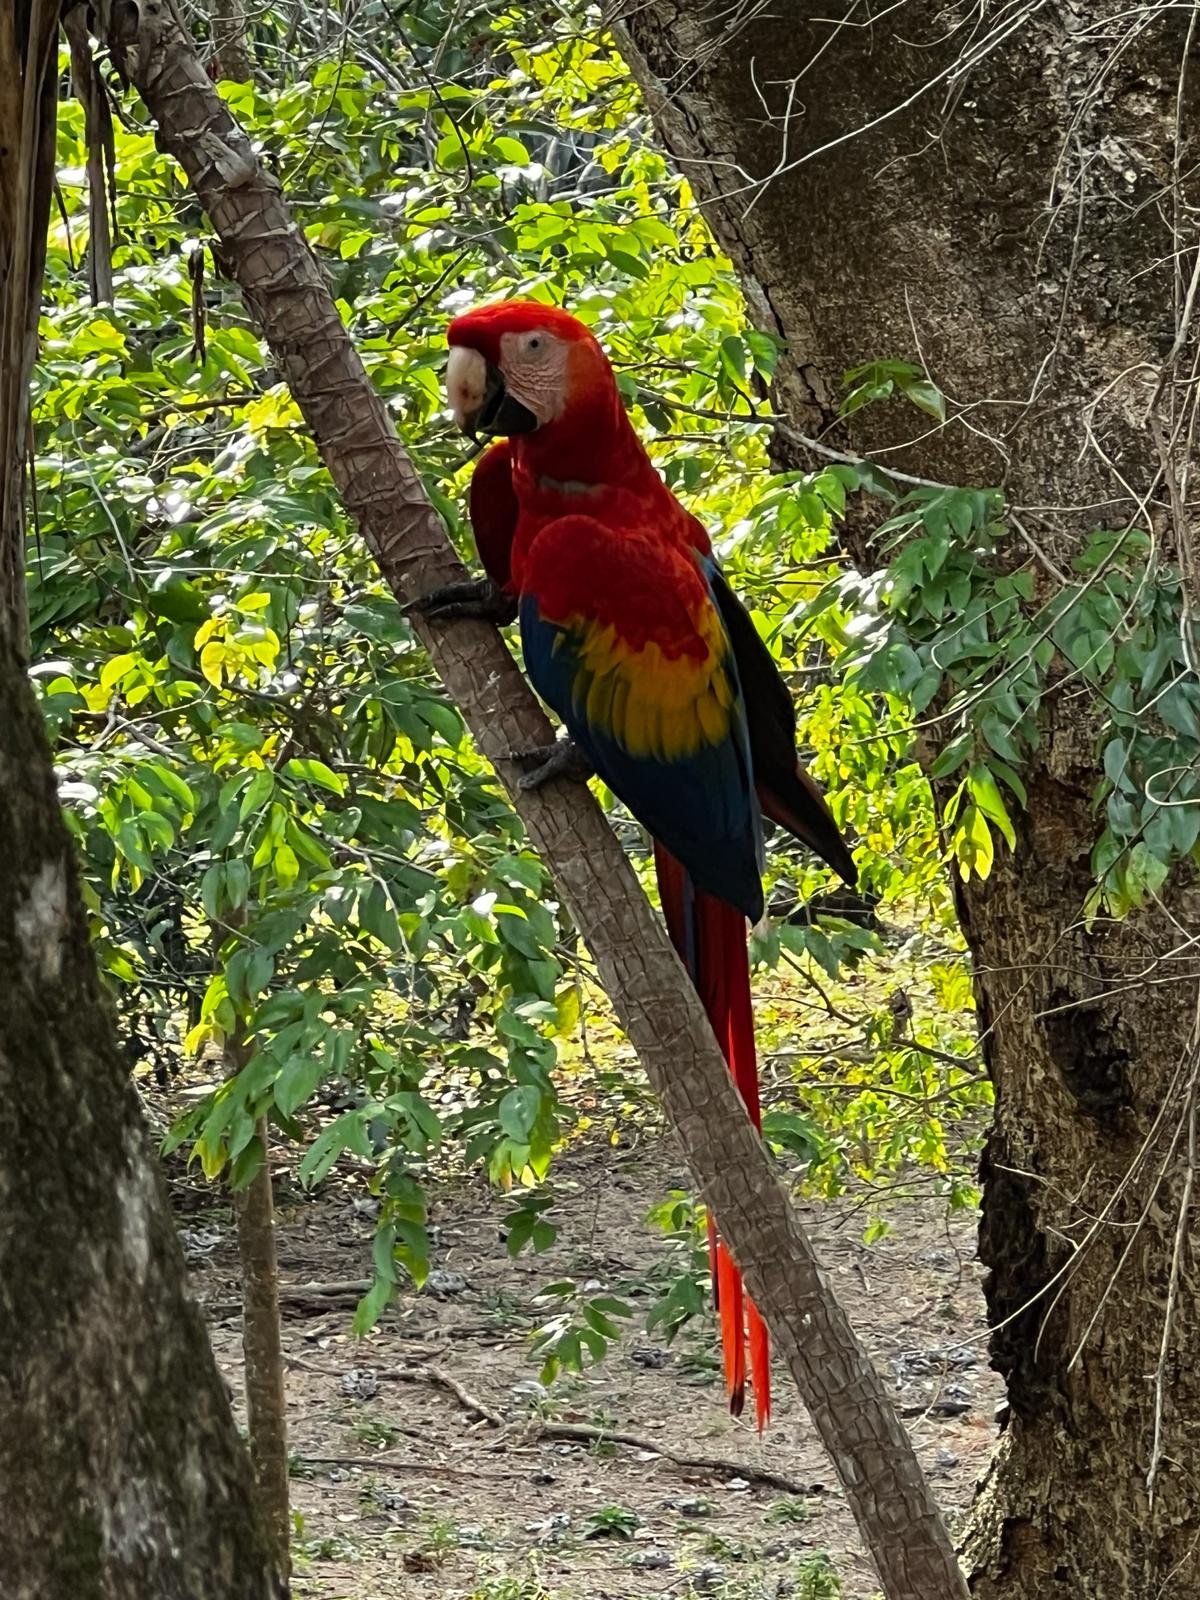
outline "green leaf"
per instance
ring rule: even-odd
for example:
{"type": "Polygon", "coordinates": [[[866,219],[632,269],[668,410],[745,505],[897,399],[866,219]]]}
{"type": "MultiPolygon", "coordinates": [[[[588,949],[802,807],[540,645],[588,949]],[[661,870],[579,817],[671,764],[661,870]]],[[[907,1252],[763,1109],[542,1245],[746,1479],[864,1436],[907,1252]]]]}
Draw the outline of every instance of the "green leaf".
{"type": "Polygon", "coordinates": [[[744,386],[746,378],[746,348],[741,338],[733,333],[722,338],[719,348],[721,365],[732,379],[740,386],[744,386]]]}
{"type": "Polygon", "coordinates": [[[239,858],[224,862],[223,871],[223,881],[225,904],[229,909],[239,909],[246,905],[249,890],[250,878],[250,870],[248,864],[239,858]]]}
{"type": "Polygon", "coordinates": [[[290,1060],[281,1071],[274,1085],[274,1100],[280,1111],[286,1116],[291,1116],[313,1096],[324,1075],[324,1064],[319,1058],[299,1057],[290,1060]]]}
{"type": "Polygon", "coordinates": [[[944,395],[929,379],[925,378],[902,386],[902,392],[907,399],[943,424],[946,420],[946,407],[944,395]]]}
{"type": "Polygon", "coordinates": [[[508,1092],[501,1100],[497,1109],[497,1116],[501,1129],[511,1139],[520,1143],[527,1142],[537,1120],[541,1105],[541,1092],[533,1085],[523,1085],[508,1092]]]}
{"type": "Polygon", "coordinates": [[[968,774],[967,782],[973,801],[985,817],[999,828],[1011,850],[1016,848],[1015,831],[1001,795],[994,778],[986,766],[976,763],[971,768],[968,774]]]}
{"type": "Polygon", "coordinates": [[[960,767],[968,758],[971,752],[971,741],[968,735],[961,735],[951,741],[935,760],[930,769],[930,775],[934,778],[948,777],[960,767]]]}
{"type": "Polygon", "coordinates": [[[163,789],[179,802],[183,809],[190,812],[196,810],[196,801],[192,790],[182,777],[163,761],[144,764],[139,770],[143,775],[154,780],[163,789]]]}
{"type": "Polygon", "coordinates": [[[383,1279],[376,1279],[367,1293],[359,1302],[356,1308],[352,1322],[352,1331],[355,1337],[362,1338],[373,1329],[395,1294],[395,1282],[383,1279]]]}
{"type": "Polygon", "coordinates": [[[1156,708],[1158,714],[1172,731],[1194,741],[1200,741],[1200,693],[1193,684],[1178,683],[1157,697],[1156,708]]]}
{"type": "Polygon", "coordinates": [[[755,329],[748,329],[744,335],[744,342],[751,355],[755,367],[769,382],[773,376],[781,353],[781,345],[773,336],[755,329]]]}
{"type": "Polygon", "coordinates": [[[250,814],[261,810],[273,792],[275,780],[273,772],[269,769],[261,768],[254,772],[243,793],[239,809],[239,819],[244,822],[250,814]]]}
{"type": "Polygon", "coordinates": [[[340,796],[345,793],[345,780],[320,760],[313,758],[292,758],[286,764],[284,770],[287,775],[301,781],[313,783],[320,787],[340,796]]]}
{"type": "Polygon", "coordinates": [[[272,864],[276,879],[282,888],[289,888],[297,881],[299,874],[299,862],[295,852],[288,844],[282,843],[273,851],[272,864]]]}
{"type": "Polygon", "coordinates": [[[299,1170],[301,1180],[307,1188],[313,1188],[326,1177],[344,1150],[349,1147],[368,1159],[370,1154],[370,1145],[366,1140],[362,1111],[355,1110],[341,1115],[319,1135],[302,1160],[299,1170]]]}
{"type": "Polygon", "coordinates": [[[525,144],[518,139],[508,136],[500,135],[493,138],[491,142],[492,149],[505,161],[515,165],[525,166],[529,164],[530,156],[525,144]]]}

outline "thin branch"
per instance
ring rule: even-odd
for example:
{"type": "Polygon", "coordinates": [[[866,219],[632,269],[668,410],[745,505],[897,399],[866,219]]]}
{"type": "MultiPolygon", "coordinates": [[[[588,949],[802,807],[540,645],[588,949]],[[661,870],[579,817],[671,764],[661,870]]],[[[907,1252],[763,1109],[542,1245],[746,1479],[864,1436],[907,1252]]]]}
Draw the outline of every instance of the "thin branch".
{"type": "Polygon", "coordinates": [[[652,1454],[684,1469],[709,1471],[717,1475],[742,1478],[749,1482],[759,1482],[788,1493],[804,1494],[813,1492],[813,1487],[772,1469],[726,1458],[691,1455],[675,1451],[654,1440],[624,1431],[583,1424],[531,1418],[506,1419],[471,1394],[450,1374],[441,1368],[423,1365],[418,1367],[396,1369],[380,1375],[396,1381],[429,1384],[451,1393],[466,1411],[472,1412],[490,1427],[500,1430],[520,1432],[523,1438],[542,1438],[590,1445],[601,1444],[617,1445],[652,1454]]]}

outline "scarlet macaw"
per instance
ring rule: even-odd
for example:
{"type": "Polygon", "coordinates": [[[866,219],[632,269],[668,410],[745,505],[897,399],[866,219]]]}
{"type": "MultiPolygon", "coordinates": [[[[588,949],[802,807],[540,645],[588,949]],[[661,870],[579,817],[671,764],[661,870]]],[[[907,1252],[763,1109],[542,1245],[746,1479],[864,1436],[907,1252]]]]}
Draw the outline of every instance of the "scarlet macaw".
{"type": "MultiPolygon", "coordinates": [[[[763,915],[761,812],[812,848],[853,887],[857,870],[820,790],[797,760],[794,707],[778,669],[716,563],[707,533],[664,484],[627,418],[609,361],[588,328],[561,309],[513,300],[468,312],[449,325],[448,398],[455,420],[469,435],[507,436],[480,457],[470,487],[470,518],[488,581],[448,587],[420,603],[427,616],[519,617],[528,675],[571,735],[525,783],[590,765],[652,835],[662,902],[672,941],[692,977],[752,1120],[760,1126],[746,927],[763,915]]],[[[770,1416],[768,1344],[764,1326],[710,1217],[709,1245],[731,1409],[739,1415],[744,1401],[747,1341],[759,1430],[770,1416]]]]}

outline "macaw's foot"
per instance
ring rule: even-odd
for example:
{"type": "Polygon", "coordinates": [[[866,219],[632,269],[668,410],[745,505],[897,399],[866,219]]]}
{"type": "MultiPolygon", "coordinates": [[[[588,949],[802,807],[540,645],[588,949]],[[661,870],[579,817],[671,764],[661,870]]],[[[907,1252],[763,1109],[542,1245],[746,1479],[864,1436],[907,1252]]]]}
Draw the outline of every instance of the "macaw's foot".
{"type": "Polygon", "coordinates": [[[518,601],[487,578],[450,583],[402,606],[404,615],[420,615],[427,619],[443,622],[457,620],[484,620],[499,625],[511,623],[517,617],[518,601]]]}
{"type": "Polygon", "coordinates": [[[519,788],[527,792],[538,789],[548,782],[561,778],[585,782],[595,771],[584,752],[569,738],[547,745],[512,753],[512,760],[531,768],[519,780],[519,788]]]}

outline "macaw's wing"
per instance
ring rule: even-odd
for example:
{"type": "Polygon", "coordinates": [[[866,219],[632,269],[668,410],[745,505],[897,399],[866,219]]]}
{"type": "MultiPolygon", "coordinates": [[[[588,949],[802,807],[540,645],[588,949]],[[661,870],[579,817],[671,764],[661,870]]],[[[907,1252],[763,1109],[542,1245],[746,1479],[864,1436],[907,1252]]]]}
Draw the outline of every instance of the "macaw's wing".
{"type": "Polygon", "coordinates": [[[819,787],[799,761],[796,752],[796,718],[791,696],[776,664],[749,615],[711,556],[701,563],[730,640],[745,701],[749,741],[758,796],[764,814],[810,847],[853,888],[857,880],[857,868],[819,787]]]}
{"type": "Polygon", "coordinates": [[[721,615],[693,554],[650,534],[616,533],[587,516],[567,516],[542,529],[530,549],[520,610],[524,657],[532,681],[616,795],[687,871],[697,886],[757,920],[763,911],[761,829],[737,670],[721,615]]]}
{"type": "Polygon", "coordinates": [[[490,446],[477,462],[470,482],[468,502],[471,525],[479,557],[486,573],[499,588],[507,588],[511,578],[511,551],[517,525],[519,507],[512,481],[512,463],[509,444],[507,440],[490,446]]]}

